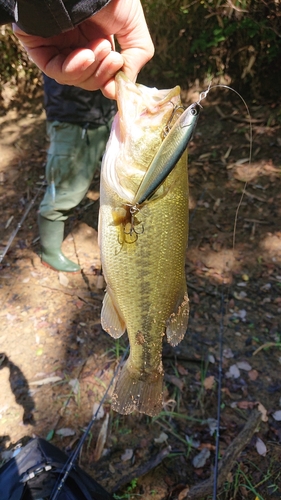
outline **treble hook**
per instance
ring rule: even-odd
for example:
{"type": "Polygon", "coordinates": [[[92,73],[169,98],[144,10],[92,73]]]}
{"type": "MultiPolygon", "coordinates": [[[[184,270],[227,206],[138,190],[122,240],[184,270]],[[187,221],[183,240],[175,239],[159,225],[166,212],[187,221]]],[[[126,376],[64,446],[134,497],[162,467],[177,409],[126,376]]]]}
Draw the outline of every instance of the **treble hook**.
{"type": "Polygon", "coordinates": [[[170,131],[171,127],[171,124],[176,112],[179,110],[177,109],[183,109],[184,111],[184,107],[181,105],[174,105],[173,110],[169,119],[163,130],[164,139],[167,136],[170,131]]]}
{"type": "Polygon", "coordinates": [[[134,206],[130,206],[131,221],[130,224],[131,224],[130,231],[128,232],[124,230],[124,234],[126,234],[132,236],[132,235],[134,232],[137,236],[144,233],[144,227],[142,223],[141,228],[141,230],[140,231],[136,230],[135,225],[135,218],[136,214],[140,212],[140,210],[135,204],[134,206]]]}

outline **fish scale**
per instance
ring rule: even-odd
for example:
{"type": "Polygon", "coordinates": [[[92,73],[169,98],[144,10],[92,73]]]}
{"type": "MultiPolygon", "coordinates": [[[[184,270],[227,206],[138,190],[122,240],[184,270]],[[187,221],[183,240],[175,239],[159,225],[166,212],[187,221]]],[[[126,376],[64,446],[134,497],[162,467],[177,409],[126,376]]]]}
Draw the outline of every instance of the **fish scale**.
{"type": "MultiPolygon", "coordinates": [[[[112,163],[111,168],[115,168],[116,160],[110,149],[113,143],[118,159],[122,153],[128,162],[128,177],[136,158],[128,158],[130,151],[117,150],[114,140],[109,139],[101,171],[100,210],[99,232],[102,266],[107,288],[101,315],[102,327],[116,339],[127,329],[130,345],[130,355],[121,372],[114,391],[112,402],[113,409],[124,414],[137,410],[150,415],[156,415],[161,411],[163,400],[162,342],[165,332],[169,342],[174,345],[181,341],[186,330],[188,315],[188,302],[184,267],[188,232],[188,194],[187,153],[185,152],[180,160],[151,200],[141,206],[136,216],[144,232],[126,235],[123,228],[128,226],[128,220],[118,217],[117,222],[114,218],[114,212],[122,213],[122,208],[131,201],[121,197],[106,175],[109,167],[107,160],[112,163]]],[[[155,149],[155,112],[153,118],[153,152],[161,145],[161,133],[165,124],[162,117],[159,121],[158,145],[155,149]]],[[[149,118],[142,131],[144,143],[150,148],[149,118]]],[[[168,109],[164,116],[165,121],[170,112],[168,96],[162,105],[168,109]]],[[[122,89],[123,80],[118,79],[119,91],[128,91],[127,87],[122,89]]],[[[118,110],[126,117],[126,113],[118,101],[118,110]]],[[[118,120],[121,118],[117,116],[113,129],[118,131],[118,120]]],[[[180,100],[178,90],[176,101],[180,100]]],[[[139,152],[134,149],[134,156],[139,152]]],[[[161,108],[161,102],[156,104],[161,108]]],[[[123,143],[120,135],[119,142],[123,143]]],[[[122,169],[126,166],[123,162],[122,169]]]]}

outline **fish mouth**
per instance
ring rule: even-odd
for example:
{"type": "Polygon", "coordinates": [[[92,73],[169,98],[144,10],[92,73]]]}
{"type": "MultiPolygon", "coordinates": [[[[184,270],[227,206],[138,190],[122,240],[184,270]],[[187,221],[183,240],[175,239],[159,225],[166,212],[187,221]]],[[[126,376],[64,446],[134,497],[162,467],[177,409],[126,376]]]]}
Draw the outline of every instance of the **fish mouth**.
{"type": "Polygon", "coordinates": [[[181,102],[179,85],[171,89],[160,90],[132,82],[123,72],[118,72],[115,78],[116,84],[118,112],[115,117],[102,165],[102,177],[105,182],[120,199],[122,206],[132,202],[143,177],[164,139],[164,132],[173,115],[175,107],[180,106],[181,102]]]}
{"type": "Polygon", "coordinates": [[[119,120],[121,140],[125,138],[127,133],[131,130],[132,126],[137,124],[144,130],[149,122],[149,127],[162,127],[164,128],[175,106],[180,105],[180,87],[178,86],[171,89],[166,89],[160,90],[142,85],[133,83],[121,70],[115,78],[117,93],[117,103],[119,114],[119,120]]]}

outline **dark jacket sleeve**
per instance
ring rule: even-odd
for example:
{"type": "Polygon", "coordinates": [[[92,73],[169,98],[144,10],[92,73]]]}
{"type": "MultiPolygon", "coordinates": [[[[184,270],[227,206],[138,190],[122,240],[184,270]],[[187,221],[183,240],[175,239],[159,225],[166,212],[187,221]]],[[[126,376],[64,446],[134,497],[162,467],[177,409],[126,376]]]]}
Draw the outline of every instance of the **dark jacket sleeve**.
{"type": "Polygon", "coordinates": [[[78,24],[87,19],[104,7],[111,0],[17,0],[0,0],[0,25],[8,23],[14,22],[24,31],[29,34],[36,35],[44,37],[48,37],[56,35],[74,28],[78,24]]]}

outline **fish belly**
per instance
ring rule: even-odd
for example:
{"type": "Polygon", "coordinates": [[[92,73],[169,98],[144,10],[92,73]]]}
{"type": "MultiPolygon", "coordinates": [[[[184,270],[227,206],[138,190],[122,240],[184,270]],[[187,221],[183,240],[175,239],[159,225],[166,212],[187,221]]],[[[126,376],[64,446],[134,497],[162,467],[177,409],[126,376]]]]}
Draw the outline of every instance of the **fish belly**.
{"type": "Polygon", "coordinates": [[[135,216],[133,230],[131,224],[129,211],[126,205],[108,185],[101,178],[100,241],[102,266],[107,286],[107,290],[102,309],[101,319],[103,328],[116,339],[127,329],[130,345],[130,356],[121,371],[113,396],[113,409],[123,414],[127,414],[135,410],[154,416],[162,409],[163,397],[162,341],[165,333],[169,342],[174,345],[181,341],[186,331],[189,311],[184,267],[188,230],[188,195],[187,156],[185,152],[181,159],[166,180],[160,191],[148,202],[143,205],[135,216]]]}

